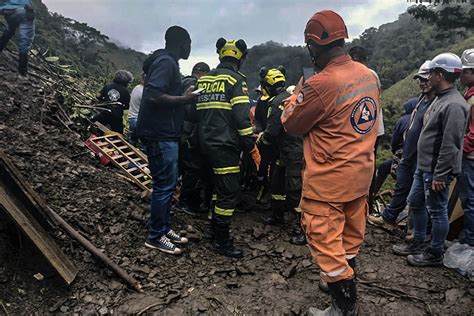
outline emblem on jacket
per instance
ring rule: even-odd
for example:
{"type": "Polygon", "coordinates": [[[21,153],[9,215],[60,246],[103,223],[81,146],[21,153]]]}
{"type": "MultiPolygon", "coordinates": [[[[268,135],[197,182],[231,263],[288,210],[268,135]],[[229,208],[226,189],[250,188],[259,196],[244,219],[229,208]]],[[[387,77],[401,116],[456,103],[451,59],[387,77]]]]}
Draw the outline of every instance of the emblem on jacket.
{"type": "Polygon", "coordinates": [[[377,117],[377,107],[376,103],[372,98],[368,97],[364,97],[357,103],[352,111],[350,119],[352,126],[357,133],[361,134],[365,134],[371,131],[375,124],[377,117]]]}
{"type": "Polygon", "coordinates": [[[119,91],[115,90],[116,89],[111,89],[107,94],[109,99],[111,102],[115,102],[119,100],[120,99],[120,95],[119,91]]]}

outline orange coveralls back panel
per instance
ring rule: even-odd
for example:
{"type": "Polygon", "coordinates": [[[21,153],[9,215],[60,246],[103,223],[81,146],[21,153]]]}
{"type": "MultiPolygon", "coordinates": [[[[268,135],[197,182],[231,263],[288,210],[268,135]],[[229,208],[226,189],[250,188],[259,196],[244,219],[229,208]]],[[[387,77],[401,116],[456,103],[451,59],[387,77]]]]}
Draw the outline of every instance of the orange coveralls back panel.
{"type": "Polygon", "coordinates": [[[352,60],[346,55],[332,60],[321,72],[313,76],[306,82],[301,91],[290,98],[281,119],[285,128],[290,134],[299,135],[304,135],[304,150],[305,166],[303,176],[303,197],[314,200],[328,202],[349,202],[367,194],[373,173],[374,163],[374,152],[380,107],[379,100],[379,91],[377,79],[368,67],[352,60]]]}

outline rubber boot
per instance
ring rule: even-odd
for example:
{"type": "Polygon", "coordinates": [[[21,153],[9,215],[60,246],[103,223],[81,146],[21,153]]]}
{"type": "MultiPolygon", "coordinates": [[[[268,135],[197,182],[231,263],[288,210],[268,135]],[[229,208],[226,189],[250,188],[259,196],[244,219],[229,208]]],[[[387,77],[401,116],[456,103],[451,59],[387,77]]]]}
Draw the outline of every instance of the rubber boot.
{"type": "Polygon", "coordinates": [[[24,77],[27,76],[28,70],[28,54],[19,54],[19,62],[18,71],[20,75],[24,77]]]}
{"type": "MultiPolygon", "coordinates": [[[[320,290],[324,292],[325,293],[329,294],[329,288],[328,283],[320,278],[318,286],[320,290]]],[[[348,264],[354,271],[354,277],[355,277],[356,270],[355,272],[356,265],[356,261],[355,257],[348,260],[348,264]]]]}
{"type": "Polygon", "coordinates": [[[233,258],[239,258],[243,257],[243,252],[239,249],[235,248],[234,244],[229,231],[230,227],[230,223],[219,223],[214,221],[213,225],[214,229],[214,239],[212,249],[216,252],[222,255],[233,258]]]}
{"type": "Polygon", "coordinates": [[[291,244],[298,245],[306,245],[307,243],[306,236],[303,230],[302,230],[300,222],[301,218],[301,213],[297,212],[299,213],[296,213],[296,227],[295,234],[291,237],[290,242],[291,244]]]}
{"type": "Polygon", "coordinates": [[[332,299],[332,303],[330,307],[325,310],[321,310],[314,308],[310,308],[307,315],[318,316],[350,316],[357,315],[357,296],[356,287],[354,279],[349,279],[347,280],[342,280],[332,283],[328,283],[330,294],[332,299]]]}
{"type": "Polygon", "coordinates": [[[284,210],[285,212],[284,205],[284,201],[272,201],[272,213],[269,217],[263,218],[263,222],[268,225],[272,225],[276,226],[283,225],[284,221],[284,210]]]}

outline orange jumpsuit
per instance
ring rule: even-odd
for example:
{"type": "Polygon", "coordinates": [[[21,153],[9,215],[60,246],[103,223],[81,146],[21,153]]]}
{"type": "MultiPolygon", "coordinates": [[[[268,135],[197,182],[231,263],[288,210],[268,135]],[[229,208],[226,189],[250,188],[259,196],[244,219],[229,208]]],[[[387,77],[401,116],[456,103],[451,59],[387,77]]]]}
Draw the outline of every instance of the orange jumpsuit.
{"type": "Polygon", "coordinates": [[[289,134],[304,135],[304,159],[302,199],[299,205],[303,212],[301,222],[306,234],[311,252],[321,270],[322,278],[329,283],[353,277],[353,271],[346,261],[357,255],[364,238],[367,209],[367,197],[374,167],[374,146],[377,134],[377,126],[380,108],[377,79],[368,67],[351,60],[350,56],[344,55],[334,59],[319,73],[309,79],[304,85],[302,89],[289,98],[282,116],[282,123],[289,134]]]}

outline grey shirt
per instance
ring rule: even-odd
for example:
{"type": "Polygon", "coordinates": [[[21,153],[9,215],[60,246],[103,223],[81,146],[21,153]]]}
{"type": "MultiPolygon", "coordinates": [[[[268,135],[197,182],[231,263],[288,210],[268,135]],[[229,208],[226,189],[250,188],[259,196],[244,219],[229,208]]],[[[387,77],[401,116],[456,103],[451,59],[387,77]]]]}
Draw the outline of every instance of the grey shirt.
{"type": "Polygon", "coordinates": [[[463,137],[466,129],[468,116],[469,107],[463,97],[458,90],[452,87],[437,94],[432,104],[424,116],[423,126],[418,143],[418,167],[421,171],[433,173],[433,179],[439,181],[447,181],[449,175],[455,175],[459,174],[461,170],[462,152],[463,137]]]}

